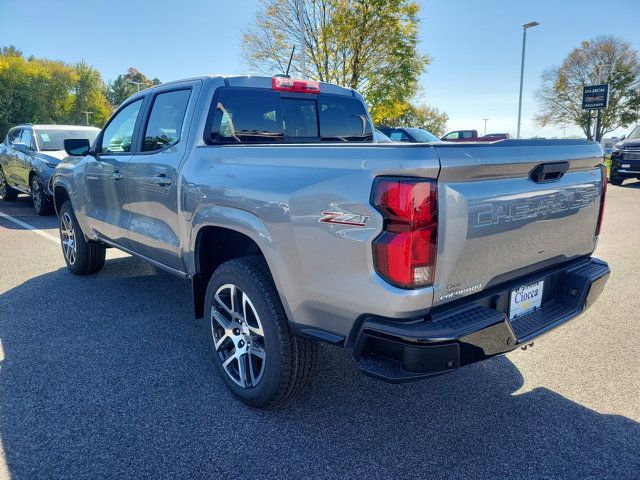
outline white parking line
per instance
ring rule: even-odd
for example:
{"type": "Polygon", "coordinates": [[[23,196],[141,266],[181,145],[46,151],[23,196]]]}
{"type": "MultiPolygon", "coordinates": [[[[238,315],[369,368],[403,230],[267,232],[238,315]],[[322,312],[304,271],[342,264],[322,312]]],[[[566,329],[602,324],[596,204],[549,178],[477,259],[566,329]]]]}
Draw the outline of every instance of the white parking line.
{"type": "Polygon", "coordinates": [[[58,244],[60,243],[60,239],[36,227],[11,216],[0,211],[0,217],[4,218],[12,222],[41,236],[49,240],[58,244]]]}

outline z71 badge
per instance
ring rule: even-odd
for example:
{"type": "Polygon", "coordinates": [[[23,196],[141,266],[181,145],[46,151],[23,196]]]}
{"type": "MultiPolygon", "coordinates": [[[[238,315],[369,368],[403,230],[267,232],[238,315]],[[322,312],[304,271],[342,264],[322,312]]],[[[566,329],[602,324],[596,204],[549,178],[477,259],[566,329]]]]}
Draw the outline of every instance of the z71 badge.
{"type": "Polygon", "coordinates": [[[369,216],[363,215],[358,215],[350,213],[340,212],[321,212],[321,216],[318,220],[319,223],[324,223],[348,225],[356,227],[365,227],[369,219],[369,216]]]}

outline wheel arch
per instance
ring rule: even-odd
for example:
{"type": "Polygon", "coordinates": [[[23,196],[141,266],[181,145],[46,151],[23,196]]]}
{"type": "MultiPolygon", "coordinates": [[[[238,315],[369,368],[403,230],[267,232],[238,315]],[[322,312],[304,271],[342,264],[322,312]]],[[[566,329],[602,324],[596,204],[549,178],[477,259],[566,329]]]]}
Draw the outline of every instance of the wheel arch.
{"type": "Polygon", "coordinates": [[[211,277],[217,268],[227,261],[239,258],[253,256],[263,256],[269,266],[269,261],[263,249],[249,232],[215,224],[208,224],[200,227],[197,231],[192,250],[194,274],[192,276],[192,285],[194,305],[196,318],[202,318],[204,314],[204,307],[206,288],[211,277]]]}
{"type": "Polygon", "coordinates": [[[66,187],[62,185],[54,185],[53,191],[54,207],[57,215],[59,215],[59,211],[63,204],[67,201],[72,201],[68,191],[66,187]]]}

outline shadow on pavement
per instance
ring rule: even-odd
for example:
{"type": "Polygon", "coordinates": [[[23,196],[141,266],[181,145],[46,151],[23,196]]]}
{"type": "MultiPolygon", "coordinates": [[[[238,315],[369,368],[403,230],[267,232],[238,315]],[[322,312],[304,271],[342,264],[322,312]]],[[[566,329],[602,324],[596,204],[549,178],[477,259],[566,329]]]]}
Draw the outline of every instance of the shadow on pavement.
{"type": "Polygon", "coordinates": [[[321,363],[313,389],[295,404],[272,411],[251,410],[233,399],[216,377],[199,323],[192,318],[189,286],[131,257],[108,261],[101,274],[80,279],[63,269],[32,279],[0,296],[0,334],[5,358],[0,363],[0,438],[12,478],[56,477],[85,478],[133,476],[140,477],[246,478],[293,477],[496,477],[636,478],[640,462],[640,425],[624,417],[599,414],[544,388],[516,395],[524,379],[506,356],[415,384],[388,385],[358,374],[347,351],[322,346],[321,363]]]}
{"type": "MultiPolygon", "coordinates": [[[[44,229],[58,229],[58,221],[55,214],[44,216],[40,216],[35,212],[31,198],[26,195],[19,195],[17,199],[12,201],[8,201],[0,199],[0,212],[6,214],[30,224],[37,228],[44,229]]],[[[0,216],[0,228],[16,229],[20,229],[24,230],[24,227],[16,224],[0,216]]]]}

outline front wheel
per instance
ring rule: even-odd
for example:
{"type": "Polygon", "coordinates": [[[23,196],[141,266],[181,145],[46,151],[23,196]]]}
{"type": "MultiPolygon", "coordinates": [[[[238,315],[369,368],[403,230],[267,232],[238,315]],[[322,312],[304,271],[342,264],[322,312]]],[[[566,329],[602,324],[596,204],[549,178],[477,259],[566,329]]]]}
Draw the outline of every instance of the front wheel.
{"type": "Polygon", "coordinates": [[[34,207],[38,215],[43,216],[52,214],[54,210],[52,200],[46,193],[38,176],[34,174],[32,177],[30,184],[31,194],[34,207]]]}
{"type": "Polygon", "coordinates": [[[0,199],[7,201],[12,201],[16,199],[18,195],[18,191],[10,187],[7,182],[2,168],[0,168],[0,199]]]}
{"type": "Polygon", "coordinates": [[[207,289],[204,328],[211,347],[214,365],[227,387],[244,402],[255,407],[265,407],[285,403],[305,388],[312,374],[317,355],[316,342],[293,335],[289,327],[287,318],[266,263],[262,257],[247,257],[226,262],[214,272],[207,289]]]}
{"type": "Polygon", "coordinates": [[[70,201],[66,201],[60,209],[59,216],[59,228],[63,254],[68,269],[74,274],[81,275],[89,274],[98,272],[104,265],[105,261],[106,249],[104,245],[98,242],[85,240],[84,236],[77,220],[70,201]]]}
{"type": "Polygon", "coordinates": [[[619,186],[623,184],[624,179],[620,177],[611,176],[609,182],[610,183],[615,186],[619,186]]]}

